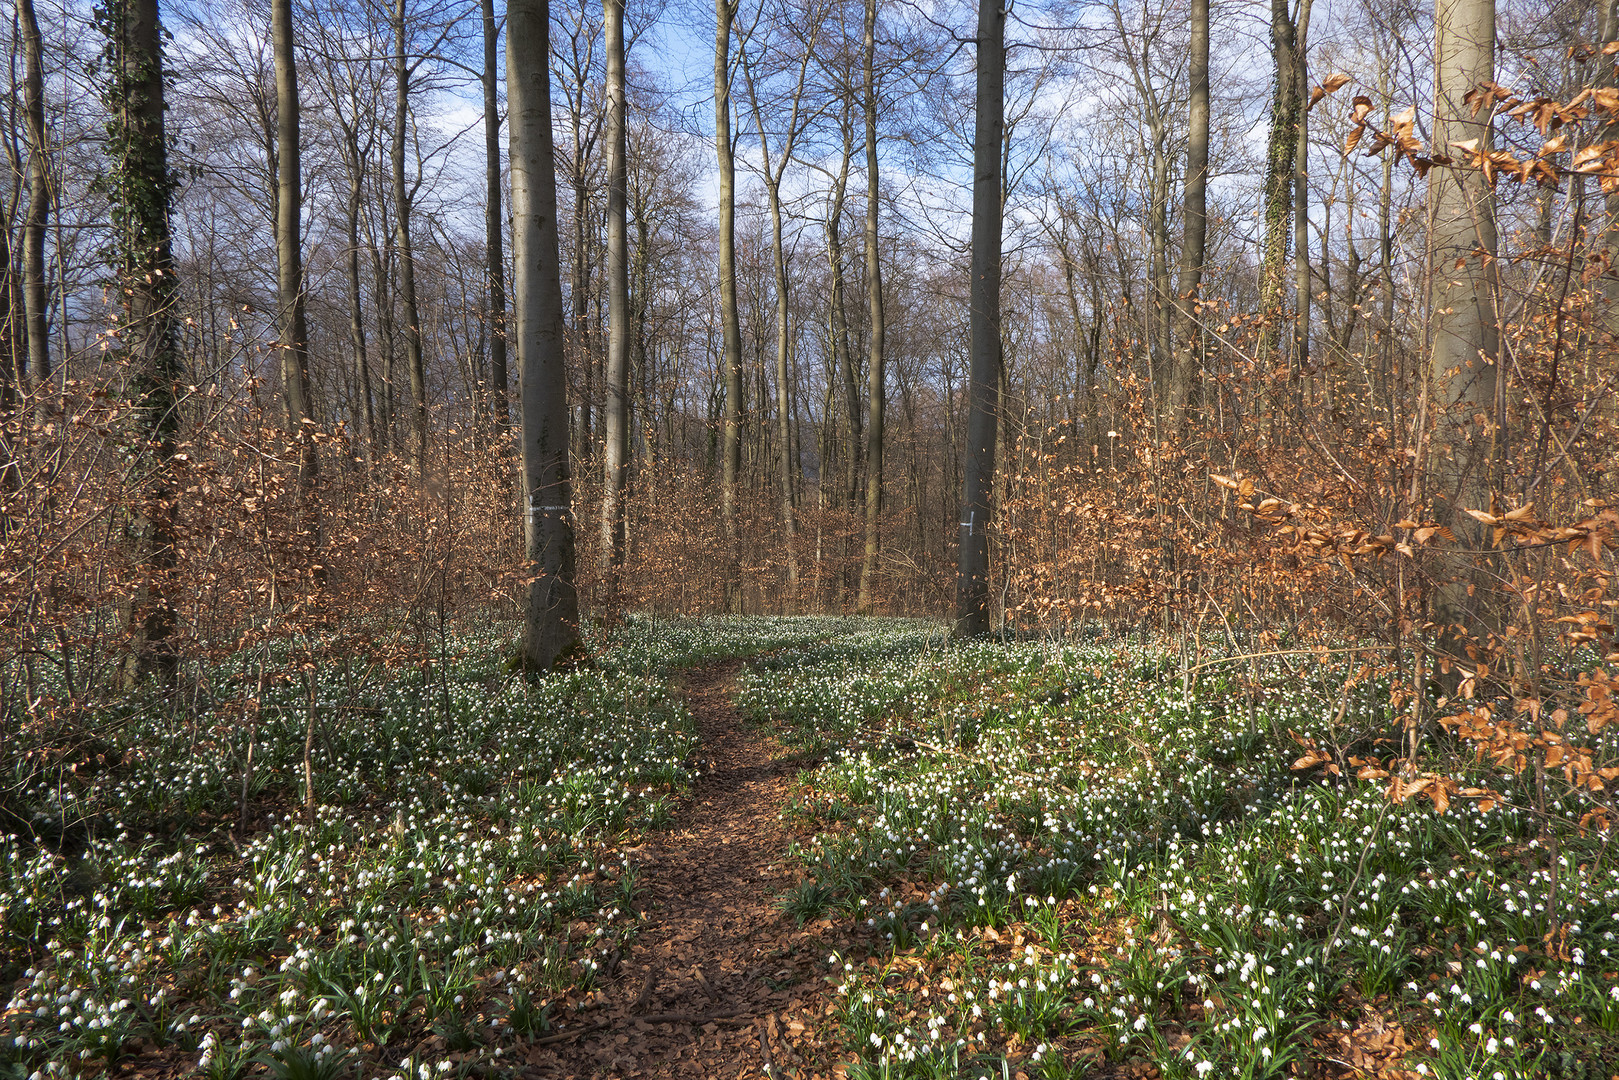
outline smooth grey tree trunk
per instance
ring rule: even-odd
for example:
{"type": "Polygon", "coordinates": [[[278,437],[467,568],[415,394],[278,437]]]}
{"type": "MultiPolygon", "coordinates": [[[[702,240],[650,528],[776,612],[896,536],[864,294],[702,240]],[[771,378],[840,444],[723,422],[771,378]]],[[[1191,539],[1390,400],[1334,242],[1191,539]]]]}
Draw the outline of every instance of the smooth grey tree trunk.
{"type": "Polygon", "coordinates": [[[520,379],[524,543],[529,575],[520,661],[526,670],[547,671],[576,647],[579,640],[564,351],[565,332],[562,303],[549,80],[549,13],[547,0],[509,0],[507,28],[508,94],[514,235],[514,335],[520,379]]]}
{"type": "Polygon", "coordinates": [[[603,490],[600,511],[600,545],[597,558],[602,577],[602,601],[609,619],[615,619],[620,602],[618,594],[619,573],[624,561],[625,512],[629,451],[629,285],[626,92],[625,79],[624,0],[603,0],[606,91],[607,193],[607,238],[608,346],[606,358],[603,421],[603,490]]]}
{"type": "Polygon", "coordinates": [[[776,353],[775,359],[779,497],[783,531],[782,548],[789,614],[796,609],[800,573],[797,560],[794,480],[796,460],[793,443],[790,395],[790,360],[791,342],[789,281],[785,251],[781,190],[785,173],[792,156],[800,128],[800,109],[816,34],[810,30],[795,85],[787,126],[774,164],[750,66],[744,54],[743,64],[749,101],[760,143],[763,173],[771,222],[772,261],[775,289],[776,353]]]}
{"type": "Polygon", "coordinates": [[[1173,380],[1173,356],[1172,325],[1174,309],[1168,259],[1168,207],[1170,196],[1169,130],[1165,111],[1154,101],[1151,107],[1149,125],[1152,148],[1151,188],[1148,226],[1152,287],[1149,295],[1147,336],[1160,394],[1160,413],[1168,399],[1169,387],[1173,380]]]}
{"type": "Polygon", "coordinates": [[[1190,20],[1188,144],[1183,203],[1183,237],[1175,288],[1177,323],[1175,334],[1176,351],[1168,387],[1168,413],[1174,428],[1179,431],[1195,393],[1200,365],[1202,335],[1198,309],[1206,252],[1207,230],[1207,190],[1210,131],[1210,85],[1209,62],[1210,23],[1209,0],[1191,0],[1190,20]]]}
{"type": "Polygon", "coordinates": [[[721,526],[725,555],[724,609],[739,614],[742,602],[740,541],[737,524],[737,502],[741,465],[743,406],[742,348],[735,271],[735,166],[731,127],[729,47],[736,5],[732,0],[716,0],[715,109],[719,197],[719,280],[723,346],[722,373],[724,391],[721,478],[721,526]]]}
{"type": "MultiPolygon", "coordinates": [[[[1433,453],[1429,469],[1429,491],[1440,520],[1452,528],[1464,549],[1489,550],[1489,534],[1465,510],[1491,511],[1497,480],[1493,472],[1506,444],[1498,398],[1495,255],[1497,240],[1493,191],[1480,170],[1462,167],[1460,150],[1450,150],[1458,156],[1457,166],[1435,166],[1429,175],[1429,350],[1434,412],[1433,453]]],[[[1475,115],[1464,96],[1494,75],[1495,0],[1435,0],[1435,61],[1434,146],[1447,148],[1476,139],[1481,153],[1491,148],[1490,113],[1475,115]]],[[[1460,655],[1467,636],[1488,630],[1488,588],[1476,588],[1485,578],[1470,556],[1459,555],[1452,561],[1450,579],[1434,591],[1434,618],[1440,629],[1440,646],[1460,655]]]]}
{"type": "Polygon", "coordinates": [[[590,201],[589,164],[602,128],[593,118],[587,126],[588,89],[587,77],[591,64],[589,47],[582,56],[575,41],[572,62],[573,79],[568,92],[569,124],[572,148],[569,177],[573,196],[572,221],[572,257],[570,267],[570,323],[572,352],[579,381],[579,391],[574,446],[578,462],[587,462],[593,455],[593,436],[596,430],[594,415],[594,361],[593,336],[589,316],[592,235],[589,226],[594,214],[590,201]]]}
{"type": "Polygon", "coordinates": [[[1004,122],[1005,13],[998,0],[980,0],[978,16],[972,243],[969,313],[970,362],[967,436],[964,457],[955,632],[959,636],[976,636],[990,631],[990,602],[987,528],[991,517],[991,492],[994,479],[1001,366],[1000,297],[1002,221],[1001,145],[1004,122]]]}
{"type": "Polygon", "coordinates": [[[346,231],[347,247],[345,263],[348,290],[350,347],[360,407],[359,411],[365,440],[365,456],[368,463],[374,461],[377,454],[378,430],[373,395],[363,305],[364,301],[361,282],[359,225],[364,192],[365,162],[359,148],[357,132],[352,127],[345,132],[346,162],[349,186],[346,208],[346,231]]]}
{"type": "Polygon", "coordinates": [[[845,431],[844,480],[841,505],[852,510],[859,500],[859,482],[863,451],[864,428],[859,386],[849,331],[841,227],[852,154],[853,133],[848,111],[851,104],[846,97],[841,122],[843,138],[840,166],[835,178],[826,225],[830,282],[829,304],[833,353],[844,390],[845,404],[845,431]]]}
{"type": "Polygon", "coordinates": [[[405,166],[406,160],[410,83],[413,67],[407,53],[406,0],[396,0],[393,14],[395,99],[390,160],[395,208],[395,249],[399,264],[399,284],[404,320],[403,335],[411,393],[415,462],[419,475],[425,475],[427,454],[427,400],[421,326],[415,276],[412,232],[413,190],[407,183],[405,166]]]}
{"type": "Polygon", "coordinates": [[[865,255],[868,310],[868,372],[866,483],[864,550],[857,603],[860,612],[871,612],[880,550],[879,528],[883,497],[884,431],[886,392],[885,349],[885,320],[878,229],[880,181],[877,136],[877,93],[875,71],[875,37],[877,0],[866,0],[863,44],[866,181],[865,255]]]}
{"type": "Polygon", "coordinates": [[[498,452],[503,455],[509,452],[507,437],[510,425],[509,380],[506,328],[506,298],[498,80],[499,76],[498,32],[492,0],[481,0],[484,56],[483,84],[486,182],[485,221],[486,243],[486,282],[485,317],[489,339],[489,384],[487,392],[498,452]]]}
{"type": "Polygon", "coordinates": [[[279,353],[290,433],[299,447],[299,483],[305,487],[313,482],[318,472],[318,450],[308,425],[313,421],[308,363],[301,233],[302,212],[300,106],[292,21],[292,0],[271,0],[272,43],[277,117],[276,153],[277,183],[275,238],[276,245],[279,318],[279,353]]]}

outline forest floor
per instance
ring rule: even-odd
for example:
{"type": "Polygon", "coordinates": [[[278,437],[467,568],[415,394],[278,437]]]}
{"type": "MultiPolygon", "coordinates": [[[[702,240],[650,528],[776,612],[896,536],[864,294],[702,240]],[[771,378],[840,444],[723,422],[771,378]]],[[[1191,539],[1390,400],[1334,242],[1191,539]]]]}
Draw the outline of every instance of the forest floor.
{"type": "MultiPolygon", "coordinates": [[[[939,625],[905,620],[748,618],[629,621],[592,666],[521,681],[499,669],[510,628],[473,628],[447,643],[446,660],[355,687],[338,663],[268,685],[243,662],[219,671],[212,708],[111,703],[82,745],[30,730],[11,741],[13,782],[0,810],[0,985],[12,994],[0,1025],[0,1079],[121,1076],[149,1080],[625,1080],[636,1077],[825,1080],[1619,1080],[1619,863],[1611,855],[1611,791],[1502,773],[1450,737],[1435,737],[1415,767],[1452,797],[1395,799],[1376,769],[1360,776],[1310,748],[1381,761],[1405,735],[1375,648],[1342,664],[1236,652],[1192,679],[1180,652],[1138,640],[950,642],[939,625]],[[229,705],[254,695],[251,723],[229,705]]],[[[1619,769],[1619,729],[1564,734],[1597,765],[1619,769]]]]}
{"type": "Polygon", "coordinates": [[[785,855],[793,836],[781,815],[793,777],[803,766],[772,738],[744,720],[732,703],[740,661],[723,661],[687,671],[680,691],[697,724],[699,776],[670,828],[649,834],[643,847],[626,850],[638,867],[637,905],[644,922],[592,1007],[558,1022],[558,1031],[530,1049],[530,1075],[565,1078],[818,1076],[811,1031],[829,986],[823,978],[830,919],[799,926],[777,906],[780,895],[800,877],[785,855]]]}

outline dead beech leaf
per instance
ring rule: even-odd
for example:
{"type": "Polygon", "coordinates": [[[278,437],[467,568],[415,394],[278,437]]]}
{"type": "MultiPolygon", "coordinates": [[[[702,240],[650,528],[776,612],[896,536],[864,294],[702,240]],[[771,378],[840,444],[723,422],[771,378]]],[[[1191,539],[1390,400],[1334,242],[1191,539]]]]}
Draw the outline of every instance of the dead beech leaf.
{"type": "Polygon", "coordinates": [[[1312,89],[1307,111],[1312,110],[1318,102],[1328,95],[1348,84],[1351,80],[1350,76],[1340,72],[1336,72],[1329,75],[1323,82],[1312,89]]]}

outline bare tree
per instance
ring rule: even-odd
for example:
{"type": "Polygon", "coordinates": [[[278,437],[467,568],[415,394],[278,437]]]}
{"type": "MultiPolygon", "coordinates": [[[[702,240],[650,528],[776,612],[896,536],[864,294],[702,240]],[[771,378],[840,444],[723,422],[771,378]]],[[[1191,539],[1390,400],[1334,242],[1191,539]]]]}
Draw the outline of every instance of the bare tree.
{"type": "Polygon", "coordinates": [[[489,384],[487,391],[495,428],[496,441],[504,453],[510,418],[508,399],[509,387],[506,329],[506,296],[502,206],[502,189],[498,87],[498,30],[495,18],[493,0],[480,0],[483,35],[484,62],[481,78],[484,101],[485,159],[485,231],[486,277],[485,321],[489,338],[489,384]]]}
{"type": "Polygon", "coordinates": [[[970,356],[969,413],[964,460],[955,631],[960,636],[978,636],[990,630],[988,536],[994,475],[1002,364],[1000,310],[1002,217],[1001,148],[1004,120],[1005,12],[998,0],[980,0],[978,15],[971,278],[969,289],[970,356]]]}
{"type": "Polygon", "coordinates": [[[794,500],[794,476],[796,468],[791,427],[790,390],[790,361],[792,337],[789,278],[785,250],[782,199],[782,182],[802,131],[803,99],[818,26],[812,22],[806,33],[797,75],[790,92],[787,120],[773,165],[770,140],[759,100],[753,66],[743,48],[742,63],[749,103],[760,142],[762,170],[771,222],[772,261],[775,289],[776,354],[775,361],[779,496],[783,530],[782,546],[788,598],[797,597],[799,581],[794,500]]]}
{"type": "Polygon", "coordinates": [[[1176,349],[1169,380],[1167,412],[1177,430],[1194,395],[1198,376],[1201,334],[1199,303],[1206,251],[1210,123],[1209,37],[1210,33],[1209,0],[1192,0],[1190,14],[1188,139],[1183,208],[1183,237],[1175,289],[1177,306],[1176,349]]]}
{"type": "MultiPolygon", "coordinates": [[[[1302,102],[1298,72],[1298,24],[1287,0],[1270,0],[1270,25],[1274,70],[1273,93],[1265,175],[1263,214],[1263,242],[1260,302],[1265,311],[1278,314],[1284,303],[1286,262],[1293,219],[1293,186],[1302,102]]],[[[1262,349],[1275,362],[1280,362],[1277,353],[1281,339],[1274,319],[1267,329],[1262,349]]]]}
{"type": "Polygon", "coordinates": [[[98,21],[109,40],[107,76],[101,91],[111,117],[107,127],[108,189],[116,231],[114,245],[120,302],[116,320],[120,350],[128,366],[128,389],[138,450],[150,459],[149,478],[130,509],[126,530],[133,559],[141,568],[139,587],[129,601],[128,616],[133,648],[123,671],[127,686],[155,673],[166,677],[173,672],[175,615],[167,578],[174,564],[174,529],[171,469],[177,442],[176,386],[181,373],[176,345],[174,303],[178,283],[174,274],[169,216],[174,184],[168,165],[165,126],[163,34],[157,0],[112,0],[100,9],[98,21]]]}
{"type": "Polygon", "coordinates": [[[877,134],[878,97],[875,70],[877,0],[866,0],[863,45],[863,107],[865,123],[866,193],[865,248],[868,313],[868,376],[866,482],[864,550],[857,604],[860,611],[871,611],[880,546],[879,528],[883,494],[884,414],[886,398],[885,348],[885,318],[878,231],[880,182],[877,134]]]}
{"type": "Polygon", "coordinates": [[[530,565],[520,663],[529,670],[549,670],[578,643],[578,607],[572,518],[564,338],[548,64],[549,46],[548,0],[509,0],[507,30],[508,90],[514,231],[514,337],[521,380],[522,476],[525,555],[530,565]]]}
{"type": "Polygon", "coordinates": [[[395,0],[392,10],[395,96],[390,156],[394,209],[394,242],[398,265],[398,280],[404,320],[403,335],[412,403],[412,429],[414,437],[415,463],[419,473],[425,475],[427,447],[427,394],[420,314],[416,287],[412,221],[416,193],[415,186],[407,182],[406,167],[407,137],[410,118],[410,87],[418,61],[407,52],[407,0],[395,0]]]}
{"type": "Polygon", "coordinates": [[[18,0],[17,13],[20,25],[25,65],[24,107],[28,148],[28,204],[23,231],[23,292],[27,346],[28,383],[35,392],[43,390],[50,377],[48,290],[44,250],[51,201],[44,107],[42,40],[32,0],[18,0]]]}
{"type": "Polygon", "coordinates": [[[1312,278],[1309,241],[1309,188],[1308,184],[1309,110],[1304,106],[1308,85],[1307,46],[1312,0],[1300,0],[1296,17],[1296,41],[1292,72],[1297,123],[1295,139],[1292,183],[1293,191],[1293,242],[1295,281],[1293,367],[1301,379],[1309,368],[1311,288],[1312,278]]]}
{"type": "Polygon", "coordinates": [[[302,181],[299,97],[292,20],[292,0],[272,0],[271,10],[277,125],[277,185],[275,232],[279,314],[279,349],[289,428],[299,447],[299,481],[306,486],[313,481],[318,470],[318,449],[304,422],[313,420],[310,396],[301,230],[302,220],[302,181]]]}
{"type": "Polygon", "coordinates": [[[715,101],[715,141],[719,178],[719,263],[720,301],[723,344],[723,443],[721,469],[720,517],[726,562],[731,568],[726,581],[726,610],[739,612],[741,603],[739,538],[737,526],[737,498],[741,467],[743,408],[742,350],[736,279],[735,206],[735,158],[731,127],[730,81],[731,77],[730,42],[737,6],[735,0],[716,0],[715,101]]]}
{"type": "Polygon", "coordinates": [[[612,619],[619,601],[616,576],[625,555],[625,503],[629,458],[629,294],[627,125],[625,75],[624,0],[603,0],[607,109],[606,138],[608,154],[607,229],[608,346],[603,417],[603,489],[600,512],[600,548],[597,560],[603,575],[603,598],[612,619]]]}
{"type": "MultiPolygon", "coordinates": [[[[1619,187],[1607,194],[1605,208],[1607,216],[1605,238],[1610,267],[1619,266],[1619,187]]],[[[1604,0],[1599,28],[1600,44],[1605,47],[1619,41],[1619,0],[1604,0]]],[[[1619,281],[1619,272],[1610,271],[1604,278],[1604,297],[1608,307],[1610,328],[1619,330],[1619,281]]],[[[1599,68],[1601,84],[1611,87],[1619,81],[1619,54],[1604,54],[1596,58],[1599,68]]],[[[1604,140],[1619,140],[1619,117],[1609,121],[1602,134],[1604,140]]]]}
{"type": "MultiPolygon", "coordinates": [[[[1429,348],[1435,430],[1429,480],[1431,495],[1444,502],[1440,518],[1460,537],[1472,538],[1467,547],[1488,549],[1487,533],[1464,511],[1490,510],[1495,488],[1494,470],[1506,444],[1497,368],[1496,209],[1492,186],[1481,171],[1456,165],[1434,167],[1429,187],[1429,348]]],[[[1472,144],[1486,154],[1491,148],[1491,114],[1487,109],[1475,115],[1468,99],[1479,84],[1494,78],[1495,0],[1435,0],[1435,54],[1434,145],[1445,154],[1458,144],[1472,144]]],[[[1485,615],[1470,598],[1476,593],[1471,580],[1455,580],[1439,589],[1434,599],[1435,621],[1441,628],[1441,643],[1460,653],[1466,635],[1483,630],[1485,615]]]]}
{"type": "Polygon", "coordinates": [[[858,501],[860,472],[863,455],[863,416],[860,399],[858,375],[850,337],[846,294],[841,226],[853,149],[852,94],[844,93],[839,113],[839,127],[841,135],[841,153],[830,196],[825,227],[829,270],[829,314],[831,345],[836,367],[841,375],[845,398],[844,475],[841,503],[852,509],[858,501]]]}

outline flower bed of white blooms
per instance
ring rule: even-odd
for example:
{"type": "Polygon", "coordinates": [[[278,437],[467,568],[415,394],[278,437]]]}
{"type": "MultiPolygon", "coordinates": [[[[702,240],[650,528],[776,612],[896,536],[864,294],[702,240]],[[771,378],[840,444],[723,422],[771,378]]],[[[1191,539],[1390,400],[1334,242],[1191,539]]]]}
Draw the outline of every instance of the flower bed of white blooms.
{"type": "MultiPolygon", "coordinates": [[[[821,639],[837,631],[838,621],[631,621],[595,667],[531,682],[502,674],[499,657],[512,650],[516,627],[488,627],[448,639],[423,669],[366,672],[365,664],[320,666],[314,674],[264,686],[257,711],[168,710],[151,700],[128,700],[84,722],[101,739],[98,769],[49,768],[51,745],[10,745],[9,834],[0,839],[0,965],[13,987],[0,1047],[0,1065],[19,1077],[99,1075],[124,1061],[165,1062],[176,1074],[404,1077],[498,1071],[512,1046],[589,1007],[604,968],[635,933],[635,867],[622,850],[638,832],[663,823],[690,776],[692,719],[664,684],[666,673],[697,661],[821,639]],[[305,743],[315,805],[306,806],[305,743]]],[[[209,671],[209,694],[223,700],[260,691],[256,665],[246,661],[209,671]]]]}
{"type": "Polygon", "coordinates": [[[1494,805],[1456,797],[1442,815],[1429,800],[1391,803],[1385,783],[1293,772],[1299,738],[1386,756],[1401,737],[1382,686],[1370,680],[1344,691],[1342,675],[1267,661],[1261,695],[1205,671],[1189,695],[1176,663],[1137,646],[949,642],[936,627],[874,622],[855,632],[757,660],[745,677],[741,704],[823,763],[805,775],[790,817],[815,831],[797,850],[806,880],[781,902],[791,915],[854,919],[870,949],[832,957],[841,1038],[856,1077],[1075,1076],[1137,1064],[1166,1077],[1271,1077],[1370,1047],[1383,1056],[1409,1075],[1450,1078],[1605,1077],[1619,1071],[1619,859],[1604,832],[1576,828],[1589,799],[1548,778],[1548,825],[1533,813],[1529,783],[1476,766],[1467,749],[1434,745],[1431,767],[1501,793],[1494,805]]]}

